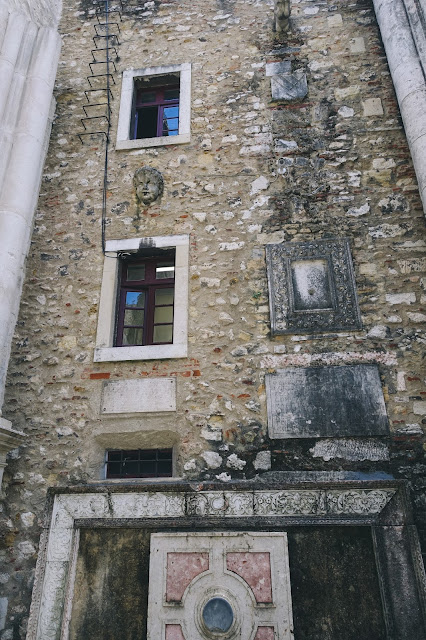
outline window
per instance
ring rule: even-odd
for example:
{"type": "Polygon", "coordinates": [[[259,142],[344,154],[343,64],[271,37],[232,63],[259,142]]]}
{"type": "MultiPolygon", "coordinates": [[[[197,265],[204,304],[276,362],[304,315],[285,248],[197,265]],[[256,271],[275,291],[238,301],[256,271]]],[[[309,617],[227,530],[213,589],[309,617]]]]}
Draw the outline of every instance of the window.
{"type": "Polygon", "coordinates": [[[173,449],[140,449],[138,450],[110,450],[106,452],[106,479],[125,478],[137,478],[172,477],[172,467],[173,449]]]}
{"type": "Polygon", "coordinates": [[[191,64],[185,64],[134,70],[127,70],[123,73],[121,97],[116,146],[117,149],[129,149],[190,142],[190,104],[191,82],[191,64]]]}
{"type": "Polygon", "coordinates": [[[116,346],[136,345],[169,344],[173,342],[174,279],[174,255],[166,255],[162,257],[131,261],[124,261],[122,265],[122,272],[119,296],[119,307],[116,338],[116,346]]]}
{"type": "Polygon", "coordinates": [[[170,87],[164,86],[156,88],[135,88],[135,104],[134,113],[131,125],[130,138],[135,139],[150,138],[164,136],[176,136],[179,132],[179,86],[170,87]]]}
{"type": "Polygon", "coordinates": [[[107,241],[99,306],[97,335],[94,360],[98,362],[109,361],[143,360],[187,357],[188,298],[189,235],[177,235],[107,241]]]}

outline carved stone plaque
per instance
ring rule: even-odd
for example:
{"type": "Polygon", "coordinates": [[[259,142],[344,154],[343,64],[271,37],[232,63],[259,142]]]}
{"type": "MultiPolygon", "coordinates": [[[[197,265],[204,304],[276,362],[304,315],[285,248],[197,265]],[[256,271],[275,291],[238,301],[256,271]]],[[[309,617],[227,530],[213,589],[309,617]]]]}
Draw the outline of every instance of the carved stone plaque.
{"type": "Polygon", "coordinates": [[[268,417],[268,430],[271,438],[294,438],[368,436],[386,435],[388,431],[388,421],[378,369],[375,365],[356,365],[354,366],[340,366],[297,368],[289,368],[265,376],[268,417]]]}
{"type": "Polygon", "coordinates": [[[232,640],[254,639],[261,640],[293,640],[289,562],[286,533],[248,532],[188,533],[155,533],[151,535],[151,541],[147,636],[148,640],[193,640],[197,638],[232,640]]]}
{"type": "Polygon", "coordinates": [[[332,239],[298,243],[271,244],[266,246],[269,292],[270,296],[271,328],[273,334],[306,333],[341,330],[354,330],[362,328],[348,239],[332,239]]]}

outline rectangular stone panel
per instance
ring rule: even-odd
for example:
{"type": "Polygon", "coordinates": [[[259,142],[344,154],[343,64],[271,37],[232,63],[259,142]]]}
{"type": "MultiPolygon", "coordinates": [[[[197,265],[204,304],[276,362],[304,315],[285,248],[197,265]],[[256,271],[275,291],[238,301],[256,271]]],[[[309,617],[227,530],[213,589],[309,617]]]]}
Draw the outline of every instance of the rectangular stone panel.
{"type": "Polygon", "coordinates": [[[141,413],[152,412],[165,412],[176,411],[176,378],[154,378],[152,379],[145,379],[110,381],[104,383],[101,404],[101,414],[109,414],[141,413]]]}
{"type": "Polygon", "coordinates": [[[266,245],[266,251],[271,320],[271,329],[273,334],[307,333],[342,330],[354,330],[362,328],[348,239],[333,239],[304,242],[294,242],[266,245]]]}
{"type": "Polygon", "coordinates": [[[369,436],[384,435],[388,433],[388,422],[379,373],[376,365],[356,365],[354,366],[334,366],[284,369],[265,376],[268,417],[268,430],[271,438],[301,438],[324,437],[369,436]]]}

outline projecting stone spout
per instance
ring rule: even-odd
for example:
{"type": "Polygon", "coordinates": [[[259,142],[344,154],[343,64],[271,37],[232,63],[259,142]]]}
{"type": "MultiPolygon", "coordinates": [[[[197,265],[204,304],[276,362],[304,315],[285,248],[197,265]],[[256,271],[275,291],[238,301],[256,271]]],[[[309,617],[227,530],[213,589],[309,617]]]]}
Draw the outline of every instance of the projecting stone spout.
{"type": "Polygon", "coordinates": [[[290,20],[289,20],[291,12],[291,0],[275,0],[274,13],[275,22],[274,23],[274,30],[279,38],[287,34],[290,30],[290,20]]]}

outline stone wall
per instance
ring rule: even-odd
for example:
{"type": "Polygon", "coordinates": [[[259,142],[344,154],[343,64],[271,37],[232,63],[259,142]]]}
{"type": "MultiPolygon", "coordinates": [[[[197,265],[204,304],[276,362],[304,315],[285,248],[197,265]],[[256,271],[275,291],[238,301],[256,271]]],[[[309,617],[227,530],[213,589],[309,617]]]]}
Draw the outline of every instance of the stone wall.
{"type": "Polygon", "coordinates": [[[423,323],[426,318],[424,219],[416,181],[371,1],[292,1],[291,33],[285,42],[274,41],[272,1],[255,0],[148,1],[137,10],[129,4],[123,14],[112,115],[113,144],[118,118],[120,74],[124,69],[192,62],[192,142],[146,150],[110,151],[106,237],[112,239],[190,233],[189,357],[184,359],[139,362],[93,363],[102,269],[101,224],[104,142],[101,137],[82,145],[79,139],[95,22],[91,1],[67,1],[60,28],[64,41],[55,92],[57,110],[43,179],[9,374],[4,415],[29,436],[26,445],[13,452],[4,477],[4,593],[9,599],[9,619],[1,640],[23,638],[46,489],[54,486],[99,481],[103,476],[104,449],[174,445],[177,454],[176,475],[195,480],[231,480],[267,472],[310,471],[380,475],[386,472],[411,480],[418,524],[426,528],[426,505],[423,491],[425,399],[422,383],[423,323]],[[269,440],[264,375],[288,367],[359,364],[378,364],[390,426],[390,438],[269,440]],[[349,238],[363,326],[361,330],[333,333],[271,336],[265,250],[268,243],[334,238],[349,238]],[[168,376],[177,380],[177,414],[100,416],[103,382],[168,376]],[[306,74],[308,93],[294,100],[272,99],[266,63],[291,62],[291,73],[306,74]],[[145,210],[137,205],[133,184],[134,171],[147,164],[164,174],[163,197],[145,210]]]}

